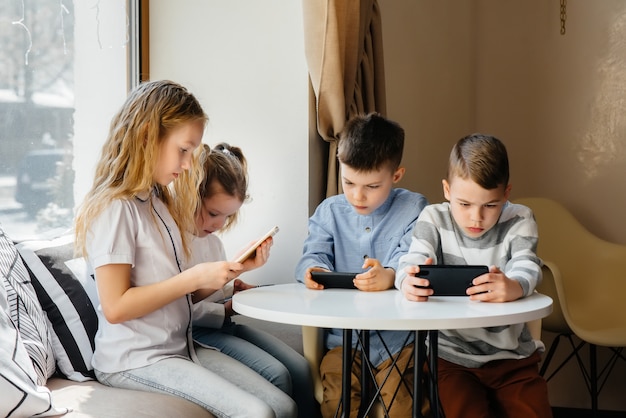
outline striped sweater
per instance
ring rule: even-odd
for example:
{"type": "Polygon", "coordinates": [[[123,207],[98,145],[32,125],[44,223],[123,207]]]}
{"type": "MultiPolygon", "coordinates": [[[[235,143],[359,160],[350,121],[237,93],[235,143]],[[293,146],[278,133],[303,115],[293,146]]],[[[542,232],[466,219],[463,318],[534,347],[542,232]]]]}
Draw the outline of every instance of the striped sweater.
{"type": "MultiPolygon", "coordinates": [[[[487,265],[495,265],[501,269],[508,278],[517,280],[521,285],[525,296],[532,293],[541,277],[541,261],[536,255],[538,235],[537,226],[531,210],[524,206],[507,202],[496,225],[479,238],[471,238],[464,235],[452,217],[449,202],[427,206],[420,215],[414,228],[409,252],[400,258],[396,279],[396,286],[399,290],[406,275],[404,271],[405,266],[423,264],[430,256],[435,264],[466,265],[474,264],[487,265]]],[[[502,359],[517,359],[527,357],[538,349],[545,349],[541,341],[533,341],[525,324],[515,324],[506,326],[470,329],[442,330],[439,334],[439,356],[448,361],[467,367],[479,367],[490,361],[502,359]]]]}

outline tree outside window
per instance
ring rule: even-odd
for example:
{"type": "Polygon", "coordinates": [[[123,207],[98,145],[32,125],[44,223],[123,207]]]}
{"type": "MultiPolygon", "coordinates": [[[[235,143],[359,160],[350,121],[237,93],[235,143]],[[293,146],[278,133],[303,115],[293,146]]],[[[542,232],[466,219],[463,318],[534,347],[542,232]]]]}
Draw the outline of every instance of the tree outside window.
{"type": "Polygon", "coordinates": [[[84,175],[91,172],[91,167],[81,166],[81,161],[92,161],[99,147],[81,145],[77,142],[104,138],[109,120],[105,120],[112,106],[118,106],[128,87],[128,41],[134,21],[129,14],[130,2],[122,0],[93,1],[51,0],[7,0],[0,3],[0,221],[5,231],[15,240],[50,235],[71,227],[75,202],[75,173],[77,169],[84,175]],[[91,97],[103,82],[110,93],[98,92],[98,99],[91,97]],[[76,136],[77,129],[82,132],[81,137],[76,136]]]}

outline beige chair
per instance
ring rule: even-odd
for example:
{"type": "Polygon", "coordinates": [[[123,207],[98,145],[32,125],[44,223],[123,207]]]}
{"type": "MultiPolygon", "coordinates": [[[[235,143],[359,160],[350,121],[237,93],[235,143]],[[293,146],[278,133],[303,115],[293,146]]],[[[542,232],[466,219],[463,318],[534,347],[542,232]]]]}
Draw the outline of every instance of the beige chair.
{"type": "Polygon", "coordinates": [[[556,291],[554,276],[559,274],[558,269],[554,263],[544,261],[542,272],[543,279],[540,284],[536,287],[536,291],[552,298],[553,302],[553,309],[551,314],[545,318],[527,322],[527,326],[533,339],[537,340],[541,340],[542,336],[542,330],[547,330],[551,332],[564,332],[569,329],[562,314],[556,291]]]}
{"type": "MultiPolygon", "coordinates": [[[[548,260],[558,266],[554,275],[554,283],[563,316],[570,330],[583,341],[590,345],[589,372],[583,372],[591,397],[592,410],[597,416],[598,402],[598,393],[609,374],[615,361],[619,358],[626,359],[621,351],[626,344],[626,318],[623,301],[626,294],[626,246],[603,240],[589,232],[565,207],[553,200],[545,198],[525,198],[514,202],[528,206],[533,210],[539,229],[538,255],[543,259],[548,260]],[[596,346],[609,347],[613,357],[607,362],[608,367],[597,369],[596,346]]],[[[565,327],[563,332],[569,332],[565,327]]]]}
{"type": "Polygon", "coordinates": [[[543,279],[536,289],[539,293],[541,293],[551,297],[553,301],[553,309],[551,314],[539,321],[539,332],[531,330],[531,333],[535,339],[540,339],[541,331],[545,330],[550,332],[556,334],[544,358],[540,371],[540,375],[545,377],[547,382],[552,379],[572,358],[576,358],[576,355],[585,344],[585,341],[574,342],[574,334],[564,317],[556,288],[556,281],[561,280],[560,273],[556,264],[550,261],[543,260],[544,265],[542,269],[543,273],[543,279]],[[559,346],[559,344],[564,338],[569,343],[571,350],[568,356],[546,376],[551,362],[559,346]]]}
{"type": "Polygon", "coordinates": [[[323,400],[323,388],[319,368],[324,353],[323,334],[323,329],[321,328],[310,326],[302,326],[303,354],[309,363],[312,373],[315,395],[316,400],[321,404],[323,400]]]}

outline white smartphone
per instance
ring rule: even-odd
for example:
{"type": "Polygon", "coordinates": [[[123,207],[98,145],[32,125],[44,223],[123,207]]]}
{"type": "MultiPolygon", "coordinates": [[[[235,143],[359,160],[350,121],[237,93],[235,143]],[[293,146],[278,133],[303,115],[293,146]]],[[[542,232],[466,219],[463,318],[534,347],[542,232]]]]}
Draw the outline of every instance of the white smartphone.
{"type": "Polygon", "coordinates": [[[273,237],[279,230],[279,226],[275,226],[260,238],[234,261],[240,263],[242,263],[255,253],[256,249],[266,240],[270,237],[273,237]]]}

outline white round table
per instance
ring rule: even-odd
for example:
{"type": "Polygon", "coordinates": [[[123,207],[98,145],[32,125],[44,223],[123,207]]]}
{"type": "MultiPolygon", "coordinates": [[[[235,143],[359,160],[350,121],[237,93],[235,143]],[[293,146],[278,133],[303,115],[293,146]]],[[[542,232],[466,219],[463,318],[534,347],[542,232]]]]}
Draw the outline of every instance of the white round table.
{"type": "MultiPolygon", "coordinates": [[[[296,325],[344,329],[344,362],[348,358],[345,354],[351,351],[351,330],[409,330],[416,331],[415,339],[416,345],[414,364],[418,364],[426,357],[425,348],[417,341],[425,338],[424,332],[429,331],[431,355],[430,368],[435,388],[436,384],[437,330],[488,327],[523,323],[548,316],[552,310],[552,298],[538,293],[515,301],[504,303],[489,303],[470,301],[468,297],[430,297],[427,302],[413,302],[406,300],[400,291],[394,289],[380,292],[365,292],[353,289],[333,289],[315,290],[307,289],[302,283],[292,283],[259,287],[236,293],[233,298],[233,309],[240,314],[267,321],[296,325]]],[[[350,364],[343,365],[343,411],[349,410],[350,396],[350,364]]],[[[416,367],[413,400],[420,400],[421,367],[416,367]]],[[[421,416],[420,407],[418,403],[413,409],[414,417],[421,416]]],[[[438,406],[438,395],[435,389],[433,403],[438,406]]],[[[439,408],[434,408],[435,417],[439,417],[439,408]]]]}
{"type": "Polygon", "coordinates": [[[312,290],[299,283],[259,287],[236,293],[233,298],[233,309],[243,315],[269,321],[297,325],[351,329],[374,330],[434,330],[485,327],[522,323],[548,316],[552,310],[552,298],[537,293],[515,301],[504,303],[487,303],[470,301],[468,297],[432,297],[426,302],[413,302],[406,300],[398,289],[378,292],[366,292],[350,289],[336,289],[312,290]]]}

